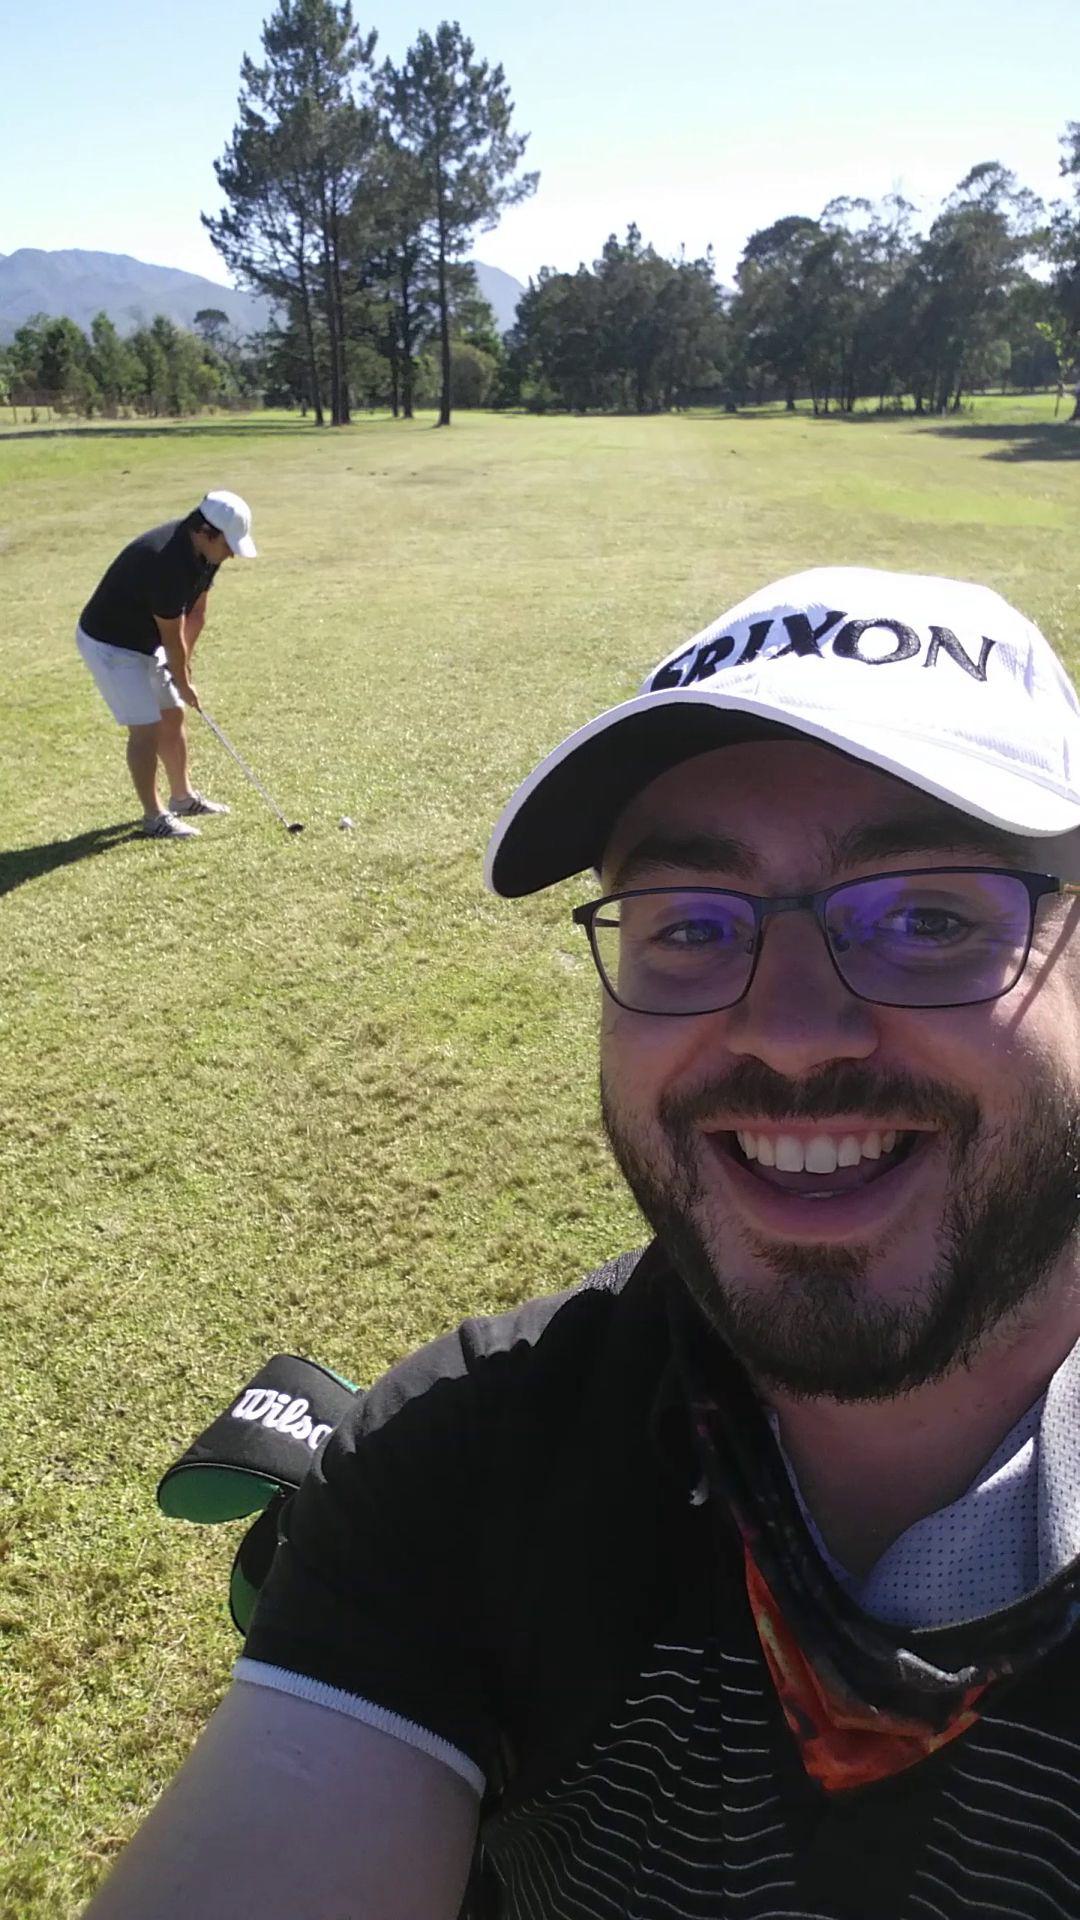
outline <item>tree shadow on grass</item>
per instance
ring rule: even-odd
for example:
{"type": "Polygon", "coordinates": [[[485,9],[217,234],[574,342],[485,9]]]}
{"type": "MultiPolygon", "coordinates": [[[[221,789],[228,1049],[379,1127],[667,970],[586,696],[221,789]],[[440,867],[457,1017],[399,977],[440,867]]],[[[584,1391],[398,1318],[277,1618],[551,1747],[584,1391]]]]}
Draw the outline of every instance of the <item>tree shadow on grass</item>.
{"type": "MultiPolygon", "coordinates": [[[[854,429],[870,425],[885,426],[893,422],[930,436],[987,442],[986,458],[1010,462],[1080,460],[1080,422],[1065,416],[1051,421],[997,422],[916,414],[912,408],[861,409],[851,414],[834,410],[816,416],[801,408],[792,414],[784,410],[743,408],[735,415],[716,412],[715,417],[735,422],[782,421],[812,422],[815,428],[854,429]]],[[[707,410],[695,409],[699,415],[707,410]]]]}
{"type": "Polygon", "coordinates": [[[942,437],[956,437],[989,443],[985,457],[1008,462],[1037,461],[1080,461],[1080,423],[1073,425],[1069,420],[1047,423],[999,423],[961,422],[922,427],[921,432],[942,437]]]}
{"type": "Polygon", "coordinates": [[[139,822],[129,821],[91,830],[66,840],[51,841],[34,846],[0,851],[0,897],[24,883],[91,856],[103,853],[143,836],[139,822]]]}
{"type": "Polygon", "coordinates": [[[313,424],[309,421],[299,419],[294,421],[252,421],[234,422],[222,421],[192,422],[184,425],[156,424],[113,426],[87,426],[29,427],[0,431],[0,441],[24,440],[29,441],[59,437],[83,437],[95,439],[164,437],[173,438],[227,436],[297,435],[313,424]]]}
{"type": "MultiPolygon", "coordinates": [[[[814,427],[857,428],[866,425],[896,423],[912,427],[921,434],[945,438],[958,438],[987,443],[986,458],[1010,462],[1080,460],[1080,422],[1064,416],[1051,421],[1005,422],[981,421],[918,415],[911,408],[879,410],[868,409],[849,414],[835,411],[814,416],[805,412],[760,414],[758,419],[813,421],[814,427]]],[[[755,418],[751,410],[740,410],[740,419],[755,418]]]]}

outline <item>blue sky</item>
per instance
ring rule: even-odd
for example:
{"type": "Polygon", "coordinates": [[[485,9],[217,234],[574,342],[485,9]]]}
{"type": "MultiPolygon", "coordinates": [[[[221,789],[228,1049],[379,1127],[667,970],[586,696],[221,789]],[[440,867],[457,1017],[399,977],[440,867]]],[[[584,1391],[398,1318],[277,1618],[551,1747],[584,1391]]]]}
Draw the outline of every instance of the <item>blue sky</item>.
{"type": "MultiPolygon", "coordinates": [[[[476,241],[476,255],[524,279],[543,264],[572,269],[632,218],[662,251],[714,249],[720,274],[729,279],[747,233],[788,212],[816,213],[837,193],[877,196],[897,186],[927,212],[975,162],[999,158],[1044,197],[1057,192],[1057,139],[1069,119],[1080,119],[1080,0],[708,0],[550,0],[543,6],[512,0],[466,0],[451,8],[484,56],[503,62],[517,103],[517,125],[532,132],[527,163],[542,173],[538,195],[476,241]]],[[[8,12],[2,42],[5,75],[0,113],[0,254],[23,246],[100,248],[226,278],[198,218],[218,205],[212,166],[234,124],[241,55],[258,52],[266,0],[34,0],[8,12]]],[[[420,25],[434,26],[443,13],[379,2],[357,18],[379,32],[379,53],[398,59],[420,25]]]]}

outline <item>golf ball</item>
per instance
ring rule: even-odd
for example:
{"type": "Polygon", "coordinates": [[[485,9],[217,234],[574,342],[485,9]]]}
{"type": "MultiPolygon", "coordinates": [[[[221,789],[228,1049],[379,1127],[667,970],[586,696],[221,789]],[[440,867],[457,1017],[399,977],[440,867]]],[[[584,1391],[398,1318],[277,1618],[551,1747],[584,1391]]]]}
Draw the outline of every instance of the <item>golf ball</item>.
{"type": "Polygon", "coordinates": [[[353,820],[348,816],[341,816],[339,823],[340,829],[352,829],[354,825],[353,820]]]}

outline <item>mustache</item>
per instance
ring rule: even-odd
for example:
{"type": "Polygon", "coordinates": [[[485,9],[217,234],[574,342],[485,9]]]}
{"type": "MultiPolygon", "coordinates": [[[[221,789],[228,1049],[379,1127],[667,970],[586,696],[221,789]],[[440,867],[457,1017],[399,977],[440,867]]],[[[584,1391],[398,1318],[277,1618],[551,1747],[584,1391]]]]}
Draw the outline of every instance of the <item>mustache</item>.
{"type": "Polygon", "coordinates": [[[965,1146],[979,1130],[981,1115],[976,1099],[940,1083],[901,1072],[870,1072],[855,1062],[837,1062],[794,1082],[757,1060],[749,1058],[693,1089],[668,1093],[659,1101],[658,1116],[666,1131],[679,1135],[710,1120],[716,1113],[734,1114],[781,1123],[786,1120],[825,1121],[840,1113],[856,1113],[870,1120],[890,1121],[900,1116],[951,1132],[965,1146]]]}

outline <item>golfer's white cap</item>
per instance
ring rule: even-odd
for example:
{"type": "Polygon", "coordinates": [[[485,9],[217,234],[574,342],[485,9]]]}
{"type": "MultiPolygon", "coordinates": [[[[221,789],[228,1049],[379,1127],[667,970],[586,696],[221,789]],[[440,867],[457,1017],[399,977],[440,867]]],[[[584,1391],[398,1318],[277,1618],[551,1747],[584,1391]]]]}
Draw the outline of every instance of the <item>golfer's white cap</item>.
{"type": "Polygon", "coordinates": [[[236,493],[226,490],[216,490],[207,493],[199,504],[199,511],[208,522],[224,535],[233,554],[246,558],[256,558],[257,550],[251,535],[252,513],[246,501],[236,493]]]}
{"type": "Polygon", "coordinates": [[[490,840],[484,877],[493,892],[510,897],[526,894],[598,864],[615,821],[633,795],[679,761],[727,743],[765,736],[780,727],[840,749],[979,819],[1026,837],[1061,836],[1080,829],[1080,708],[1076,693],[1048,642],[1034,625],[990,588],[946,579],[857,568],[820,568],[787,577],[740,602],[650,672],[638,693],[574,732],[529,775],[507,805],[490,840]]]}

